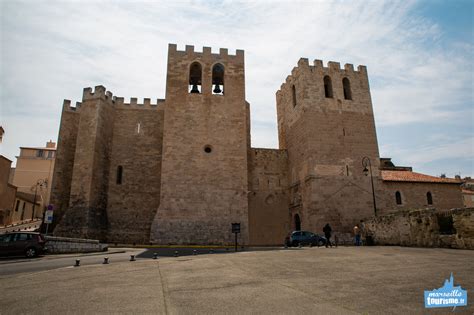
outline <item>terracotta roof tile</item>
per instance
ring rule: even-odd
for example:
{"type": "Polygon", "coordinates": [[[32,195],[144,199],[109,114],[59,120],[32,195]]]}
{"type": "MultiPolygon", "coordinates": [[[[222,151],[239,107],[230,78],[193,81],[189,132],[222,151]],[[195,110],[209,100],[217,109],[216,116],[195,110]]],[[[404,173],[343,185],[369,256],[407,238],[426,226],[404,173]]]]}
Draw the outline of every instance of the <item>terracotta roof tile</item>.
{"type": "Polygon", "coordinates": [[[399,171],[385,170],[381,170],[381,174],[382,180],[387,181],[413,182],[418,182],[441,183],[446,183],[459,184],[463,183],[460,180],[452,178],[442,178],[423,174],[410,171],[399,171]]]}

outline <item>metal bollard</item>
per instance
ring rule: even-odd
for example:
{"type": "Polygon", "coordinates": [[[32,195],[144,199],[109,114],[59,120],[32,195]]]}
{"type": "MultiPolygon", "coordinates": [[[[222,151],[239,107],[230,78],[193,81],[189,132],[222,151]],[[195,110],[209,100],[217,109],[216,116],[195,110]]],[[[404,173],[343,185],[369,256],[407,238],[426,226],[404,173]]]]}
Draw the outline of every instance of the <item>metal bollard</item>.
{"type": "Polygon", "coordinates": [[[212,254],[214,253],[213,249],[210,249],[209,253],[212,254]]]}
{"type": "Polygon", "coordinates": [[[154,252],[153,257],[153,259],[157,259],[158,257],[158,253],[156,252],[154,252]]]}
{"type": "Polygon", "coordinates": [[[179,255],[177,250],[175,250],[174,255],[174,257],[178,257],[178,255],[179,255]]]}
{"type": "Polygon", "coordinates": [[[135,255],[131,255],[130,257],[130,261],[135,261],[135,255]]]}
{"type": "Polygon", "coordinates": [[[197,255],[197,251],[195,250],[193,250],[193,255],[197,255]]]}
{"type": "Polygon", "coordinates": [[[298,248],[302,248],[302,244],[300,243],[299,242],[298,248]]]}
{"type": "Polygon", "coordinates": [[[109,264],[108,260],[109,258],[108,257],[104,257],[103,265],[104,264],[109,264]]]}
{"type": "Polygon", "coordinates": [[[80,265],[80,261],[81,260],[77,259],[76,258],[74,267],[79,267],[80,265]]]}

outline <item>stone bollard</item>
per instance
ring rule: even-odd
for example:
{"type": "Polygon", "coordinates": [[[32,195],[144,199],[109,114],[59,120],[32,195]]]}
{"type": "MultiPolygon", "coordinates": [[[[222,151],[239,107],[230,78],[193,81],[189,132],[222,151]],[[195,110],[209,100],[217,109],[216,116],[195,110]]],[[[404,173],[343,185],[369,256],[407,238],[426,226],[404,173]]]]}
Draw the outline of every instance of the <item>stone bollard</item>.
{"type": "Polygon", "coordinates": [[[104,257],[103,265],[104,264],[109,264],[108,260],[110,259],[108,257],[104,257]]]}
{"type": "Polygon", "coordinates": [[[81,260],[77,259],[76,258],[74,267],[79,267],[80,265],[80,261],[81,260]]]}
{"type": "Polygon", "coordinates": [[[130,261],[135,261],[135,255],[131,255],[130,257],[130,261]]]}
{"type": "Polygon", "coordinates": [[[284,248],[287,249],[288,247],[288,245],[285,241],[284,248]]]}
{"type": "Polygon", "coordinates": [[[174,256],[174,257],[178,257],[179,255],[178,251],[176,250],[175,249],[174,256]]]}
{"type": "Polygon", "coordinates": [[[197,251],[195,250],[193,250],[193,255],[197,255],[197,251]]]}
{"type": "Polygon", "coordinates": [[[155,252],[153,254],[153,259],[157,259],[158,258],[158,254],[159,253],[155,252]]]}
{"type": "Polygon", "coordinates": [[[302,244],[300,242],[298,245],[298,248],[302,248],[302,244]]]}

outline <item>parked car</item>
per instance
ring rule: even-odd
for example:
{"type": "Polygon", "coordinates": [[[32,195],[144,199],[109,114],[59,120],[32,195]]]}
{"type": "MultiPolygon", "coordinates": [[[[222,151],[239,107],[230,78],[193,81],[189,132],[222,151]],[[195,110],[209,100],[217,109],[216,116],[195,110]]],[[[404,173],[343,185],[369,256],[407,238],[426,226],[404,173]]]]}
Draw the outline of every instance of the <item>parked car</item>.
{"type": "Polygon", "coordinates": [[[0,255],[4,256],[9,256],[24,255],[29,258],[37,256],[43,254],[46,250],[45,244],[46,244],[45,238],[41,234],[37,232],[11,232],[1,235],[0,236],[0,255]]]}
{"type": "Polygon", "coordinates": [[[323,246],[325,245],[327,241],[325,237],[319,235],[308,231],[293,231],[286,237],[285,242],[286,245],[289,246],[309,245],[318,246],[323,246]]]}

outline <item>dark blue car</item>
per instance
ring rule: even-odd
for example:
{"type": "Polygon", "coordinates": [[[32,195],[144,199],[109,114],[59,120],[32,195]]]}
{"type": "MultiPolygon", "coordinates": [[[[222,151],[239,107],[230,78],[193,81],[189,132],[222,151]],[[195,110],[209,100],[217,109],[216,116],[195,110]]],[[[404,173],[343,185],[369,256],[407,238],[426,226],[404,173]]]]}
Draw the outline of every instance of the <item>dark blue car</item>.
{"type": "Polygon", "coordinates": [[[298,246],[301,244],[302,246],[306,245],[319,246],[323,246],[325,245],[327,241],[325,237],[319,235],[308,231],[293,231],[287,236],[285,240],[285,244],[288,246],[298,246]]]}

